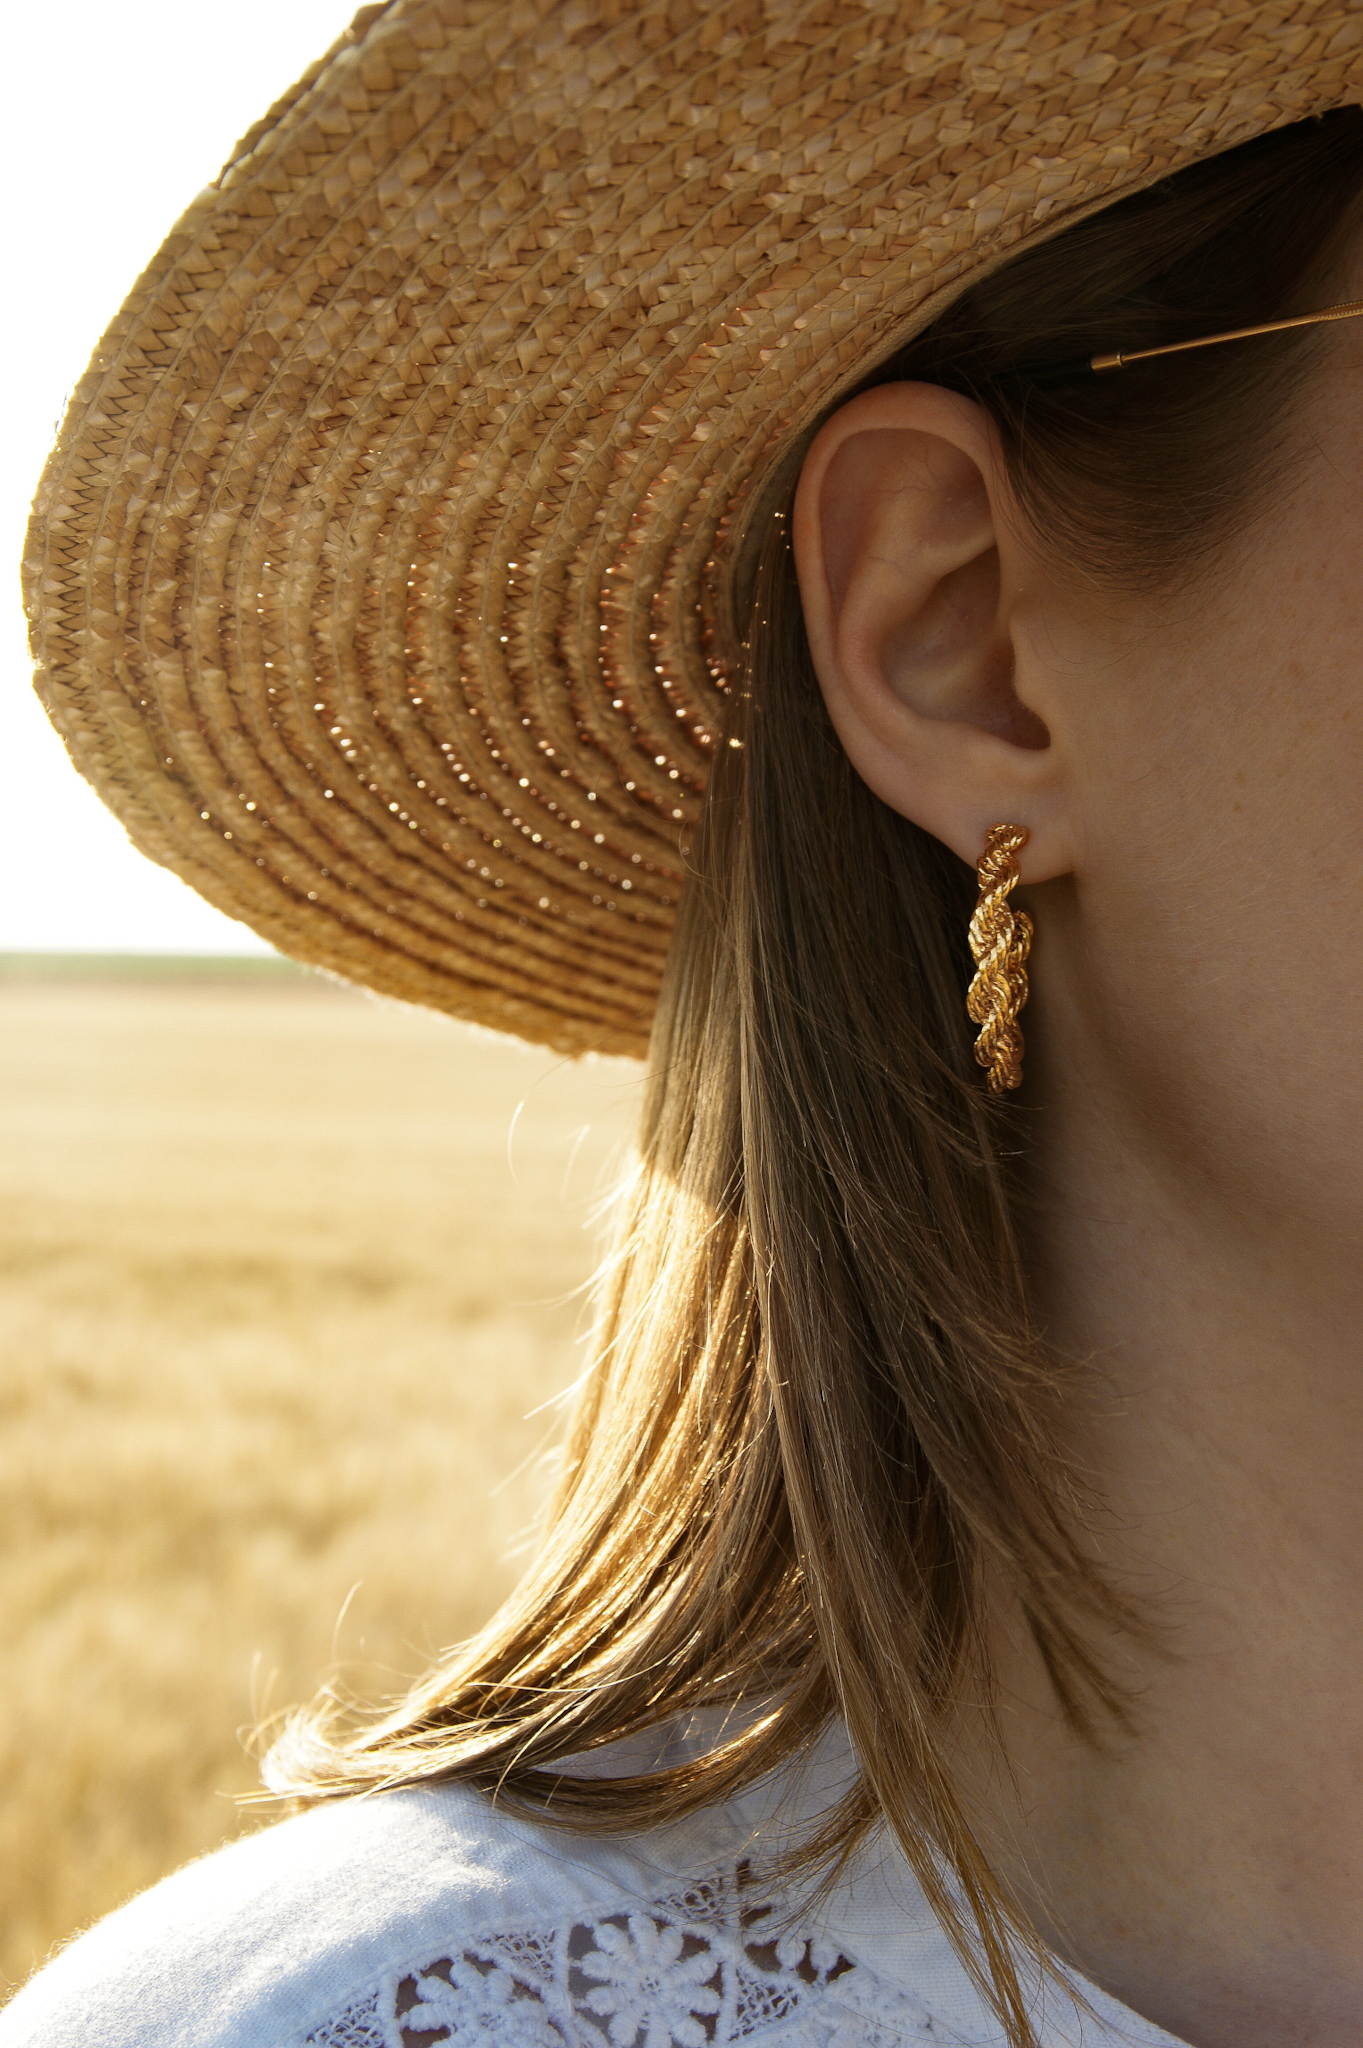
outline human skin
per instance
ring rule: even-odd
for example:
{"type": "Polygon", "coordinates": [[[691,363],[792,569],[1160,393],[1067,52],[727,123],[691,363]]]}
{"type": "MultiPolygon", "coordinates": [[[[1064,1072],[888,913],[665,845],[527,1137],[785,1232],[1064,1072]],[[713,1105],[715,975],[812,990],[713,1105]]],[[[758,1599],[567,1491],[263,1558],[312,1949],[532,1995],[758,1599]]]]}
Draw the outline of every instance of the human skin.
{"type": "Polygon", "coordinates": [[[993,822],[1026,824],[1022,896],[1037,923],[1020,1133],[1027,1147],[1029,1273],[1039,1323],[1073,1370],[1065,1424],[1070,1455],[1105,1505],[1088,1539],[1115,1583],[1144,1602],[1154,1633],[1101,1645],[1133,1704],[1133,1730],[1090,1744],[1070,1733],[1004,1590],[996,1589],[989,1628],[1007,1769],[990,1768],[962,1719],[960,1763],[983,1837],[1057,1954],[1195,2048],[1357,2048],[1363,2028],[1363,940],[1363,675],[1363,336],[1333,328],[1292,408],[1289,467],[1215,562],[1157,598],[1100,590],[1045,555],[1018,509],[986,417],[967,400],[920,384],[883,387],[848,402],[813,443],[796,497],[794,541],[811,649],[832,719],[856,768],[879,795],[974,864],[993,822]]]}

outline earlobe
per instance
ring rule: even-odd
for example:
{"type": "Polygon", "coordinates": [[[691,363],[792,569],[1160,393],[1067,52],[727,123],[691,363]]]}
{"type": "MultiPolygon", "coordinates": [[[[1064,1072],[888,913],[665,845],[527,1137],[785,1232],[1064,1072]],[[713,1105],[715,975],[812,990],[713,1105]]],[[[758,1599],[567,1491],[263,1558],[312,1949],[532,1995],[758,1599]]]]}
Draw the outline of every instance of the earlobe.
{"type": "Polygon", "coordinates": [[[1007,487],[984,413],[968,400],[933,386],[883,385],[850,401],[825,425],[806,458],[795,503],[793,536],[809,643],[828,709],[855,767],[877,794],[974,863],[988,827],[1003,816],[1027,823],[1030,834],[1023,875],[1037,881],[1068,866],[1064,832],[1056,832],[1055,754],[1044,717],[1019,683],[1015,614],[1024,553],[1003,513],[1007,487]]]}

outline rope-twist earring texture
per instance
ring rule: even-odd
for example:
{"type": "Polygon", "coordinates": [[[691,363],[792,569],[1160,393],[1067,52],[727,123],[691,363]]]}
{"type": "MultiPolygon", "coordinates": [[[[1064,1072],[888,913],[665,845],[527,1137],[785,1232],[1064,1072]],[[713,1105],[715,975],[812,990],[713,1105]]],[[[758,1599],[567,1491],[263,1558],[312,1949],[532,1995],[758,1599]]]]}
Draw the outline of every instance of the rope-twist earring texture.
{"type": "Polygon", "coordinates": [[[1029,995],[1025,967],[1033,937],[1033,923],[1025,912],[1010,908],[1007,898],[1021,876],[1017,856],[1029,837],[1026,827],[1004,823],[990,828],[977,869],[980,897],[969,926],[969,944],[978,968],[967,995],[968,1017],[980,1027],[975,1052],[976,1059],[987,1071],[987,1088],[994,1095],[1019,1087],[1022,1077],[1023,1036],[1016,1020],[1029,995]]]}

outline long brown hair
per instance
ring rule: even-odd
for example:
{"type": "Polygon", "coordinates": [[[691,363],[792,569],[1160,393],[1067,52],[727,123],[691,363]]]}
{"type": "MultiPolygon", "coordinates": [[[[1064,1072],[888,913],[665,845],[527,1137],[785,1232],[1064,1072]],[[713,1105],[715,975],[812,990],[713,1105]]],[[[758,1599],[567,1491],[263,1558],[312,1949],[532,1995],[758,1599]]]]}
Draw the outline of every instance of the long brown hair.
{"type": "MultiPolygon", "coordinates": [[[[521,1586],[491,1623],[383,1716],[355,1726],[324,1705],[294,1717],[267,1760],[271,1786],[309,1798],[457,1777],[567,1826],[604,1830],[648,1827],[727,1797],[800,1754],[837,1715],[848,1727],[861,1777],[807,1850],[833,1863],[873,1824],[887,1821],[1016,2048],[1034,2040],[1017,1971],[1017,1940],[1039,1952],[969,1827],[945,1742],[946,1714],[968,1681],[989,1693],[979,1608],[985,1566],[1014,1589],[1071,1724],[1092,1733],[1123,1705],[1093,1644],[1132,1619],[1086,1559],[1084,1502],[1056,1450],[1052,1418],[1066,1379],[1030,1329],[1008,1167],[1019,1125],[980,1091],[962,1008],[972,877],[942,846],[876,800],[854,774],[827,720],[807,651],[782,512],[766,521],[750,590],[746,670],[717,759],[655,1027],[637,1160],[599,1291],[594,1370],[579,1405],[545,1542],[521,1586]],[[646,1776],[572,1777],[558,1763],[717,1702],[734,1708],[715,1747],[646,1776]]],[[[964,293],[937,323],[866,381],[925,377],[971,393],[989,410],[1038,538],[1086,576],[1166,583],[1222,540],[1289,455],[1290,398],[1318,343],[1309,336],[1196,355],[1102,384],[1071,370],[1091,350],[1176,339],[1293,309],[1330,280],[1363,193],[1363,118],[1350,109],[1215,158],[1027,250],[964,293]]]]}

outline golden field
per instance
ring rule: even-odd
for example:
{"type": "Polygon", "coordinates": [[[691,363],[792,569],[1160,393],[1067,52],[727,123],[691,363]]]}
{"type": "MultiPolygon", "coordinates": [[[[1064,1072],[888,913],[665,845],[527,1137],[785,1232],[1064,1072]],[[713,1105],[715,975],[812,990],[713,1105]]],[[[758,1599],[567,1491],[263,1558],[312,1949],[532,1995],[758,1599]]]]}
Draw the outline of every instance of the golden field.
{"type": "Polygon", "coordinates": [[[554,1411],[535,1413],[581,1370],[582,1287],[597,1254],[588,1218],[629,1138],[638,1074],[628,1063],[564,1061],[300,975],[244,969],[206,978],[0,979],[0,1513],[0,1631],[6,1662],[0,1712],[0,1981],[20,1980],[54,1943],[186,1858],[269,1815],[235,1803],[257,1780],[240,1738],[262,1712],[308,1696],[330,1671],[368,1698],[390,1694],[437,1648],[471,1631],[509,1586],[542,1480],[554,1411]]]}

